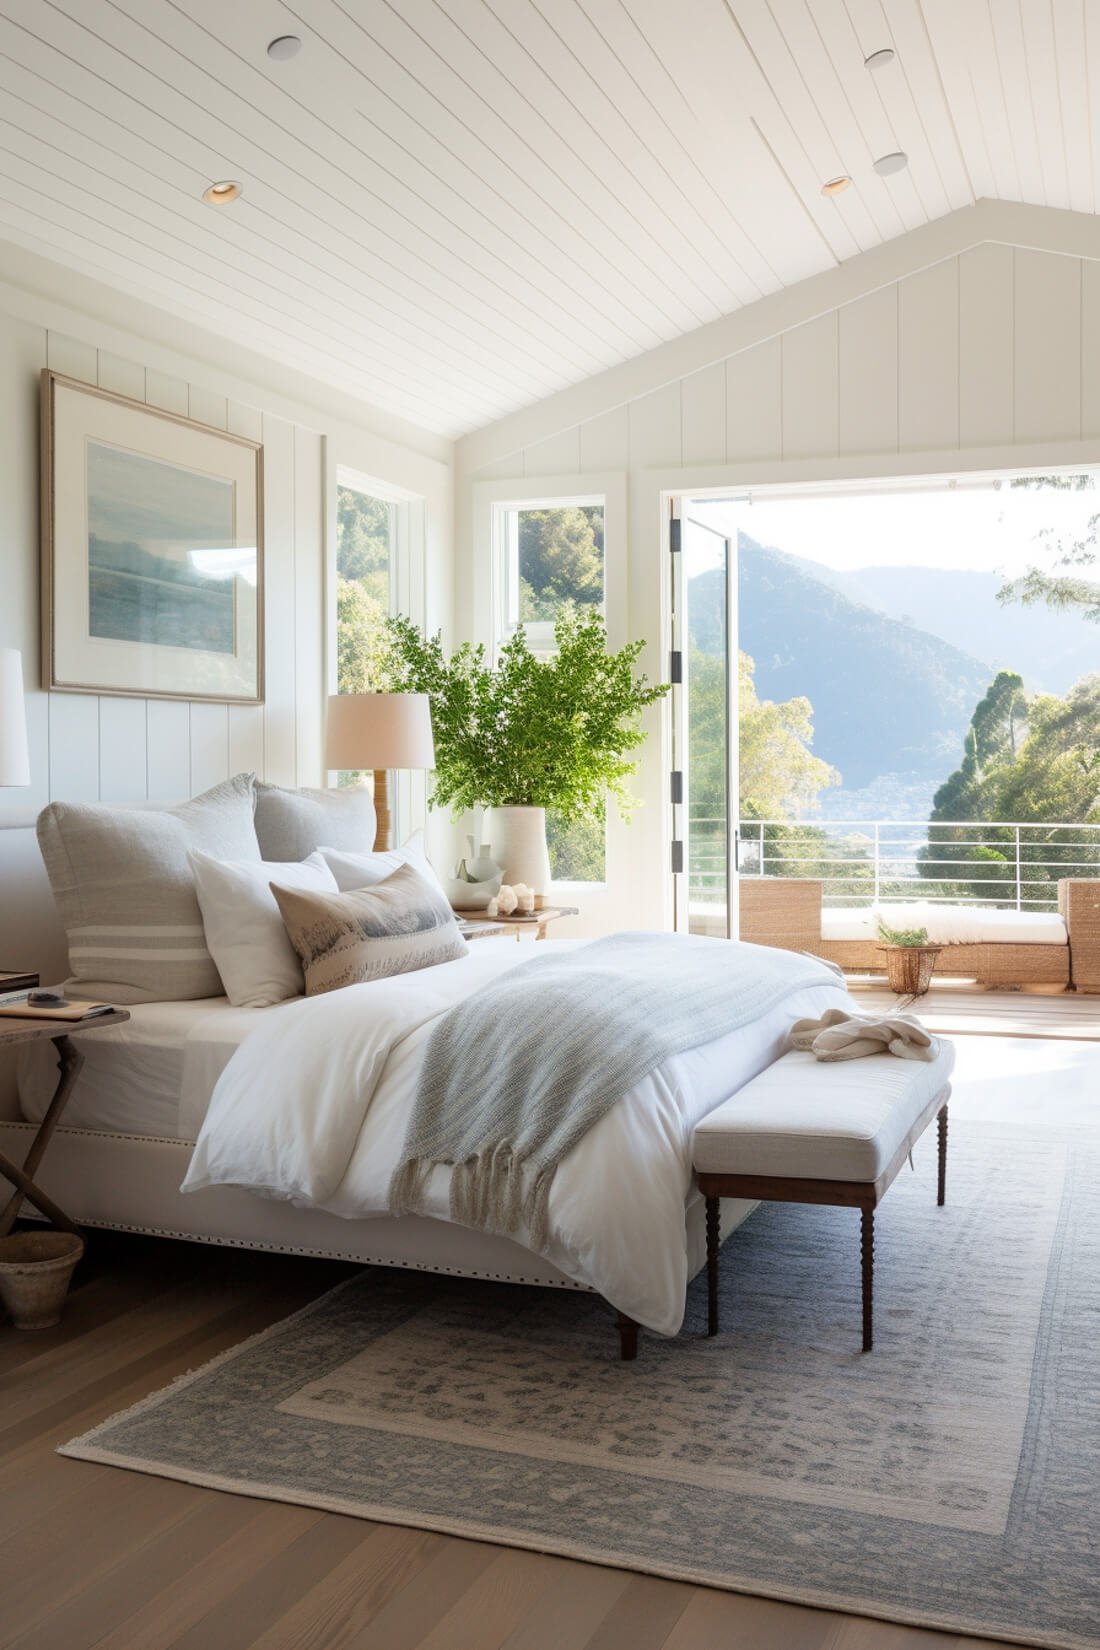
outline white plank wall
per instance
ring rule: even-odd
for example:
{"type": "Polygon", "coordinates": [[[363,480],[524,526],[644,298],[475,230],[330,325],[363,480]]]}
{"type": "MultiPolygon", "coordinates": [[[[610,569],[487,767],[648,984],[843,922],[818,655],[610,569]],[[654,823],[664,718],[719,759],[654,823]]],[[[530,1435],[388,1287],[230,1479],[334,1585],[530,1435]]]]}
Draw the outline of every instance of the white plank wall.
{"type": "Polygon", "coordinates": [[[706,464],[825,458],[1072,440],[1100,433],[1100,262],[989,242],[942,261],[541,442],[502,458],[467,479],[706,464]]]}
{"type": "MultiPolygon", "coordinates": [[[[627,591],[608,614],[618,632],[647,643],[646,662],[660,658],[664,567],[654,526],[657,483],[672,485],[679,470],[687,487],[722,464],[739,466],[737,487],[752,483],[752,466],[768,466],[767,482],[777,480],[776,465],[792,461],[800,481],[813,478],[815,460],[859,474],[860,458],[878,475],[891,455],[947,454],[981,449],[1010,469],[1017,448],[1100,436],[1100,261],[985,241],[860,292],[859,296],[704,367],[686,344],[682,358],[693,370],[525,447],[508,452],[509,423],[495,426],[493,464],[475,472],[459,470],[456,585],[458,635],[477,634],[473,594],[484,581],[471,559],[485,535],[472,532],[474,481],[529,479],[534,492],[538,474],[568,476],[601,470],[626,472],[629,502],[627,591]]],[[[622,920],[662,922],[660,865],[667,755],[654,718],[634,787],[644,803],[617,851],[615,877],[633,892],[622,920]]],[[[533,426],[529,413],[515,417],[516,435],[533,426]]],[[[591,407],[599,405],[602,384],[592,385],[591,407]]]]}
{"type": "Polygon", "coordinates": [[[51,798],[127,802],[183,798],[249,768],[281,784],[322,783],[321,750],[323,709],[324,461],[322,433],[266,415],[261,409],[142,365],[137,344],[133,358],[97,348],[93,343],[0,313],[0,516],[3,528],[5,600],[0,615],[0,644],[19,646],[24,654],[32,764],[31,789],[2,793],[2,821],[13,815],[26,822],[51,798]],[[38,686],[38,373],[46,365],[70,376],[265,443],[266,617],[267,703],[256,707],[41,692],[38,686]]]}

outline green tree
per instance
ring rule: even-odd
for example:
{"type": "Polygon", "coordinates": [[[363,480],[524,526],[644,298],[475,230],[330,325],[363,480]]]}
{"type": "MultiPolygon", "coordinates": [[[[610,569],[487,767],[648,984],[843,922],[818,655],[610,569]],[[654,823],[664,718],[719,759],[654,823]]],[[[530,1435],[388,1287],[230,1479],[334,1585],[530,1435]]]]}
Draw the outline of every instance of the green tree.
{"type": "Polygon", "coordinates": [[[341,486],[337,490],[337,677],[339,693],[381,692],[388,687],[393,646],[386,627],[389,608],[389,580],[391,504],[359,490],[341,486]]]}
{"type": "Polygon", "coordinates": [[[754,661],[742,651],[739,656],[739,758],[740,808],[742,817],[771,818],[798,817],[815,807],[821,790],[841,783],[840,774],[810,750],[813,738],[812,705],[803,695],[780,703],[757,698],[754,661]]]}
{"type": "Polygon", "coordinates": [[[1028,902],[1054,905],[1059,874],[1077,874],[1100,862],[1100,849],[1083,843],[1076,825],[1100,822],[1100,675],[1082,678],[1063,699],[1053,695],[1026,696],[1019,675],[1001,671],[974,712],[960,765],[935,794],[926,850],[921,856],[920,873],[936,885],[931,891],[948,898],[1015,900],[1017,876],[1015,831],[988,821],[1008,821],[1038,827],[1021,834],[1020,873],[1028,902]],[[956,862],[944,875],[943,860],[956,862]],[[939,823],[948,820],[969,822],[953,826],[939,823]]]}
{"type": "Polygon", "coordinates": [[[393,664],[392,640],[387,626],[388,616],[387,607],[370,594],[363,584],[338,576],[336,598],[337,642],[337,679],[339,693],[365,693],[389,690],[393,664]]]}
{"type": "Polygon", "coordinates": [[[393,505],[385,501],[355,489],[341,486],[337,490],[337,572],[341,578],[362,583],[368,592],[384,606],[388,606],[391,523],[393,505]]]}
{"type": "MultiPolygon", "coordinates": [[[[795,820],[815,807],[822,788],[840,783],[840,774],[811,751],[813,734],[812,707],[804,696],[778,703],[758,698],[754,680],[755,662],[743,651],[738,656],[740,819],[795,820]]],[[[693,886],[704,896],[724,889],[727,794],[726,756],[727,702],[725,658],[692,646],[689,656],[690,711],[689,744],[693,886]]],[[[851,856],[866,863],[866,849],[840,849],[820,827],[771,823],[761,828],[766,875],[821,876],[826,858],[851,856]]],[[[760,833],[748,839],[748,850],[762,838],[760,833]]]]}
{"type": "MultiPolygon", "coordinates": [[[[1006,583],[998,593],[1000,602],[1019,602],[1026,607],[1041,603],[1058,610],[1077,612],[1090,621],[1100,623],[1100,582],[1081,574],[1079,570],[1093,566],[1100,555],[1100,512],[1095,512],[1087,520],[1084,531],[1080,536],[1063,537],[1053,528],[1044,528],[1037,537],[1055,567],[1066,571],[1056,572],[1033,565],[1021,576],[1006,583]]],[[[1016,477],[1010,484],[1015,488],[1084,492],[1095,490],[1095,477],[1091,474],[1016,477]]]]}
{"type": "Polygon", "coordinates": [[[582,608],[602,605],[604,594],[604,526],[602,506],[575,506],[540,510],[523,510],[518,513],[518,554],[521,602],[520,617],[523,622],[554,619],[563,605],[570,602],[582,608]]]}

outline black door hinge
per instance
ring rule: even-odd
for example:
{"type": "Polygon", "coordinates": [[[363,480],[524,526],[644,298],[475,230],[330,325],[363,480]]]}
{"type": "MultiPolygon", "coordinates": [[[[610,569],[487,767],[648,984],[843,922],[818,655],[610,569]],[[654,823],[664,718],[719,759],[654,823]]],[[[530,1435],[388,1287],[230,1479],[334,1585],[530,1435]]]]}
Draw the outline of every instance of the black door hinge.
{"type": "Polygon", "coordinates": [[[670,802],[675,805],[683,803],[683,774],[681,770],[673,770],[670,774],[670,802]]]}
{"type": "Polygon", "coordinates": [[[672,518],[669,525],[669,547],[672,554],[680,553],[682,542],[682,521],[678,518],[672,518]]]}
{"type": "Polygon", "coordinates": [[[670,652],[669,671],[670,682],[674,685],[681,684],[683,679],[682,650],[675,649],[670,652]]]}
{"type": "Polygon", "coordinates": [[[683,840],[673,840],[671,844],[671,869],[674,874],[682,873],[684,868],[683,840]]]}

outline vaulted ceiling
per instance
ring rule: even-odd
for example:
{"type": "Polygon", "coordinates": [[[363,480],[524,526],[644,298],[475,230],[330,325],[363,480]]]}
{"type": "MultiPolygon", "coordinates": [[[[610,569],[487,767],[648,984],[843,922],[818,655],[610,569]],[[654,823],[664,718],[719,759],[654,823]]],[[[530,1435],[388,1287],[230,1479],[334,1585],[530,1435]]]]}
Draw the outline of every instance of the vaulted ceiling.
{"type": "Polygon", "coordinates": [[[0,0],[0,236],[80,270],[433,430],[454,437],[983,196],[1096,212],[1100,187],[1100,0],[292,0],[0,0]],[[230,206],[205,205],[202,190],[219,179],[239,180],[244,192],[230,206]],[[295,58],[273,61],[267,43],[289,33],[303,42],[295,58]],[[872,162],[901,149],[907,168],[881,178],[872,162]],[[852,187],[826,199],[821,183],[847,173],[852,187]],[[871,70],[864,58],[887,46],[894,60],[871,70]]]}

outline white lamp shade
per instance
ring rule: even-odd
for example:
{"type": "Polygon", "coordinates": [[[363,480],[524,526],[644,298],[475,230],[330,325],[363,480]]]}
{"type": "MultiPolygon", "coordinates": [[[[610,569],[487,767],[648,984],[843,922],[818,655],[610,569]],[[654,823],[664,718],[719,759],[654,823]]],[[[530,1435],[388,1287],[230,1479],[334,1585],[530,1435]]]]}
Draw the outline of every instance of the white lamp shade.
{"type": "Polygon", "coordinates": [[[432,769],[435,761],[429,698],[426,694],[378,694],[339,694],[329,698],[326,731],[326,767],[331,770],[388,769],[432,769]]]}
{"type": "Polygon", "coordinates": [[[19,651],[11,648],[0,648],[0,787],[28,786],[31,782],[21,655],[19,651]]]}

